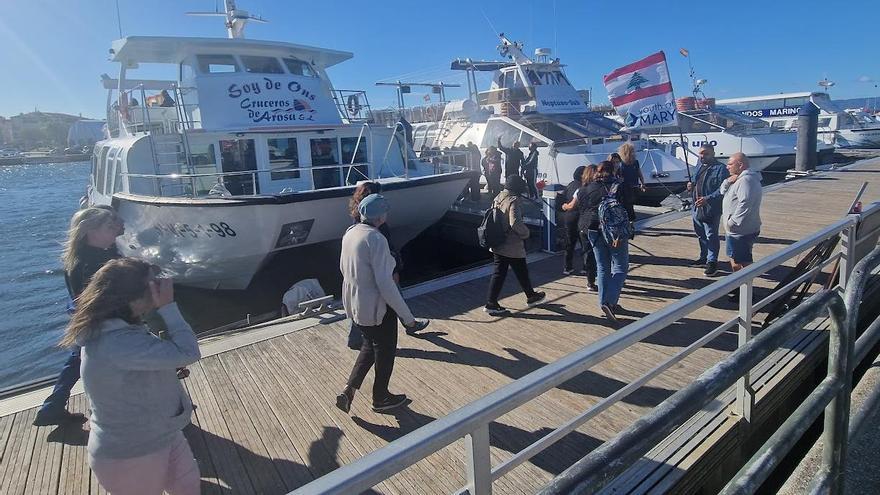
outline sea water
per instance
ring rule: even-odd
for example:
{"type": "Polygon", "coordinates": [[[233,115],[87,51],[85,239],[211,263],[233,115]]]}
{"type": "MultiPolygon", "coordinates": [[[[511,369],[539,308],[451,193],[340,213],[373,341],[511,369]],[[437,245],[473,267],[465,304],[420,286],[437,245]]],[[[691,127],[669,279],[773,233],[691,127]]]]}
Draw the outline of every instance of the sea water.
{"type": "Polygon", "coordinates": [[[78,208],[88,180],[89,163],[65,163],[0,166],[0,364],[0,388],[55,374],[59,371],[69,352],[56,347],[68,319],[66,308],[68,298],[60,256],[70,218],[78,208]]]}

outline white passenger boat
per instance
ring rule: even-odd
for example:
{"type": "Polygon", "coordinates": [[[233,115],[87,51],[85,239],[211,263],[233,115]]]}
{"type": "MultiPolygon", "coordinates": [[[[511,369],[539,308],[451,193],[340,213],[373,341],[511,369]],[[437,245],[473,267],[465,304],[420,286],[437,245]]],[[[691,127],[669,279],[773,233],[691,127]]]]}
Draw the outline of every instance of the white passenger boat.
{"type": "Polygon", "coordinates": [[[451,69],[467,71],[471,95],[469,100],[449,102],[440,120],[412,124],[415,150],[453,148],[473,141],[482,151],[496,144],[499,137],[506,147],[519,140],[525,154],[531,142],[539,146],[538,178],[552,184],[565,184],[570,181],[577,166],[603,161],[624,142],[630,141],[636,149],[648,190],[638,198],[641,204],[656,205],[666,197],[684,190],[687,179],[686,163],[671,155],[666,148],[656,146],[647,139],[620,132],[621,125],[587,108],[585,102],[568,80],[558,59],[550,60],[550,49],[536,49],[536,61],[523,54],[521,45],[510,41],[501,33],[499,51],[510,61],[482,62],[458,59],[452,62],[451,69]],[[490,71],[495,74],[489,91],[477,92],[475,72],[490,71]]]}
{"type": "Polygon", "coordinates": [[[181,284],[207,288],[244,289],[258,270],[277,252],[324,243],[337,243],[350,224],[347,203],[358,180],[379,180],[393,208],[394,239],[400,246],[440,219],[462,190],[472,174],[451,167],[444,173],[433,164],[417,160],[401,129],[373,125],[365,92],[334,90],[325,69],[353,57],[351,53],[281,42],[242,39],[244,24],[252,18],[227,0],[225,15],[229,38],[127,37],[113,42],[109,57],[120,64],[119,78],[103,77],[108,93],[108,123],[113,136],[95,145],[88,197],[89,204],[113,204],[126,222],[126,233],[118,243],[123,255],[139,257],[163,266],[181,284]],[[139,79],[136,73],[141,67],[153,73],[170,68],[169,80],[139,79]]]}
{"type": "MultiPolygon", "coordinates": [[[[686,149],[694,158],[699,148],[704,144],[711,144],[714,148],[718,159],[723,161],[732,154],[743,151],[749,158],[750,166],[753,170],[785,171],[794,168],[797,139],[797,133],[773,130],[769,124],[758,118],[746,116],[727,108],[714,105],[713,99],[700,100],[699,108],[678,108],[678,125],[658,128],[656,133],[649,135],[653,140],[675,146],[677,156],[683,160],[686,149]],[[681,148],[682,137],[687,148],[681,148]]],[[[691,103],[695,103],[693,97],[677,101],[679,107],[684,107],[691,103]]]]}
{"type": "Polygon", "coordinates": [[[880,148],[880,123],[873,121],[865,115],[854,115],[841,108],[825,92],[802,92],[718,100],[717,104],[729,107],[746,115],[764,119],[775,129],[790,130],[797,130],[797,111],[810,100],[819,108],[818,137],[820,141],[838,148],[880,148]]]}

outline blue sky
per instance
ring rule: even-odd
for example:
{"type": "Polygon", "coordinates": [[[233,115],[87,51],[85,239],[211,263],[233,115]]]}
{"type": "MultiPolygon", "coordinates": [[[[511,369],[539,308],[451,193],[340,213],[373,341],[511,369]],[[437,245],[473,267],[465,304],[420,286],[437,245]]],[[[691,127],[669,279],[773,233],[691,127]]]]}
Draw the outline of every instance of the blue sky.
{"type": "MultiPolygon", "coordinates": [[[[685,95],[689,88],[687,61],[677,53],[680,47],[689,48],[698,76],[709,80],[705,93],[720,98],[818,89],[816,82],[826,77],[837,83],[831,91],[833,98],[880,96],[880,55],[876,19],[880,18],[880,1],[821,2],[810,0],[713,2],[701,1],[486,0],[404,1],[393,0],[353,1],[332,0],[308,1],[239,0],[239,7],[269,19],[269,24],[249,24],[246,34],[250,38],[286,41],[354,52],[355,58],[329,70],[337,89],[367,89],[373,107],[386,107],[396,100],[392,89],[374,87],[376,80],[396,80],[464,82],[464,75],[447,70],[452,58],[498,59],[496,31],[504,31],[511,39],[524,42],[530,55],[536,47],[551,47],[562,60],[575,87],[594,89],[594,101],[608,101],[601,82],[604,73],[661,49],[666,51],[677,95],[685,95]]],[[[119,37],[114,0],[3,0],[3,15],[0,19],[0,95],[0,115],[8,116],[35,109],[103,117],[106,94],[99,84],[100,73],[114,74],[117,69],[106,59],[110,41],[119,37]]],[[[214,10],[215,0],[119,0],[124,35],[226,36],[220,19],[184,16],[183,12],[214,10]]],[[[413,105],[423,101],[416,93],[406,100],[413,105]]]]}

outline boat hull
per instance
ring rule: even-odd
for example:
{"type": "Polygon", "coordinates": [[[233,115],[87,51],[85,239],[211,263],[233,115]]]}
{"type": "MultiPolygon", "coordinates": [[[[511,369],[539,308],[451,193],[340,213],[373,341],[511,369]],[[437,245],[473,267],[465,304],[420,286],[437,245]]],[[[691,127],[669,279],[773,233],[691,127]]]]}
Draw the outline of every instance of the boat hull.
{"type": "MultiPolygon", "coordinates": [[[[118,194],[113,197],[113,204],[126,223],[126,233],[116,242],[122,254],[155,263],[182,285],[212,289],[243,289],[268,259],[277,253],[340,239],[351,222],[347,204],[354,188],[344,187],[284,195],[204,199],[157,198],[118,194]]],[[[398,249],[441,218],[463,189],[470,176],[466,171],[420,178],[383,180],[383,193],[391,204],[390,222],[394,227],[393,241],[398,249]]],[[[325,269],[337,270],[335,265],[325,269]]]]}

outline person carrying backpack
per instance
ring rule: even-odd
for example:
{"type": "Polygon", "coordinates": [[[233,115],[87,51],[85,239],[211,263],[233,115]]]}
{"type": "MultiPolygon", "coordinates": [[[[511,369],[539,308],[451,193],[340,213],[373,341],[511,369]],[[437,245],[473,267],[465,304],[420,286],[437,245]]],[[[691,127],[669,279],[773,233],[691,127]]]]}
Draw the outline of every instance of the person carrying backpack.
{"type": "Polygon", "coordinates": [[[616,313],[620,312],[622,308],[618,305],[620,295],[628,270],[628,244],[632,231],[626,209],[622,202],[623,192],[620,188],[620,182],[615,176],[615,167],[610,161],[604,161],[599,164],[596,176],[588,186],[579,190],[576,204],[580,211],[580,229],[587,231],[587,236],[593,248],[597,266],[597,277],[600,309],[611,323],[617,323],[616,313]]]}
{"type": "Polygon", "coordinates": [[[524,240],[529,237],[529,231],[523,220],[521,195],[526,192],[526,183],[520,175],[511,175],[506,178],[505,189],[493,201],[492,208],[497,208],[502,213],[501,218],[506,220],[506,234],[502,242],[488,246],[493,254],[494,271],[491,278],[488,295],[488,300],[484,310],[489,314],[493,316],[504,314],[508,311],[497,302],[508,271],[508,267],[512,267],[515,275],[527,298],[527,303],[529,307],[535,306],[545,299],[546,293],[534,291],[529,277],[524,240]]]}

